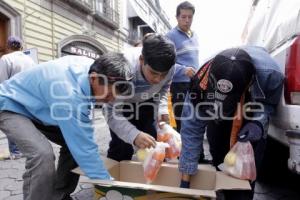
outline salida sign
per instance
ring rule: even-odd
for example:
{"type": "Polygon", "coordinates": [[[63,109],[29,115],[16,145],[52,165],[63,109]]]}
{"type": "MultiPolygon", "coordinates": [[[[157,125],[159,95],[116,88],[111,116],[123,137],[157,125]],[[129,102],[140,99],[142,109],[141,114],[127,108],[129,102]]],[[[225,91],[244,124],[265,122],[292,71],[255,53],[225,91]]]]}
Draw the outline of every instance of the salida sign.
{"type": "Polygon", "coordinates": [[[70,47],[70,53],[83,56],[86,56],[90,58],[96,59],[100,57],[100,55],[92,51],[86,50],[87,49],[83,49],[76,47],[72,47],[74,46],[70,47]]]}

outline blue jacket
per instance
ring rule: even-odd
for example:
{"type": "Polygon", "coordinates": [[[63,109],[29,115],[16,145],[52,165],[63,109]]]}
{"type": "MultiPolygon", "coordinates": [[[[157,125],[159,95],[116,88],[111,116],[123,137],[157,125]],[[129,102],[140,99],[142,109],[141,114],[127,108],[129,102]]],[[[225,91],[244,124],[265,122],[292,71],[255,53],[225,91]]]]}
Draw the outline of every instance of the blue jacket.
{"type": "MultiPolygon", "coordinates": [[[[254,102],[258,102],[262,103],[264,107],[263,112],[256,112],[253,117],[259,117],[258,120],[261,124],[264,130],[264,137],[268,136],[267,135],[269,120],[270,115],[275,111],[276,106],[280,100],[284,77],[278,65],[263,48],[250,46],[242,47],[251,57],[256,69],[256,74],[254,82],[250,87],[251,101],[254,102]]],[[[179,169],[182,173],[190,174],[191,175],[196,173],[200,153],[202,148],[203,138],[208,121],[210,120],[208,116],[203,113],[199,110],[195,111],[195,108],[190,99],[189,93],[186,97],[185,103],[182,114],[181,123],[182,150],[180,158],[179,169]]]]}
{"type": "Polygon", "coordinates": [[[46,125],[58,126],[60,128],[67,145],[73,157],[86,175],[91,178],[106,179],[110,179],[110,175],[105,168],[98,151],[98,147],[93,140],[93,131],[92,122],[90,118],[90,106],[94,101],[91,95],[90,82],[89,84],[88,72],[93,60],[85,57],[77,56],[66,56],[58,59],[40,64],[33,68],[17,74],[10,79],[0,84],[0,110],[6,110],[21,114],[33,120],[37,120],[46,125]]]}
{"type": "Polygon", "coordinates": [[[199,66],[199,51],[198,38],[194,31],[192,37],[190,37],[185,33],[182,31],[177,27],[175,27],[168,32],[166,36],[174,43],[176,50],[176,54],[175,73],[172,82],[190,82],[190,78],[186,75],[185,74],[185,68],[188,67],[194,67],[196,72],[198,70],[199,66]]]}

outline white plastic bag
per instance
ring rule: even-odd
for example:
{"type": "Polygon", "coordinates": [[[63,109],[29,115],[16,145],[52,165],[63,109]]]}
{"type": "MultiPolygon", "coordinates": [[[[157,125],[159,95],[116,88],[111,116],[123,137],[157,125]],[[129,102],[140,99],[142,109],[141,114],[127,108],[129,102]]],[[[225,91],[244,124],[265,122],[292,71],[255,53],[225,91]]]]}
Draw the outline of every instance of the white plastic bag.
{"type": "Polygon", "coordinates": [[[177,159],[175,158],[179,157],[181,150],[181,138],[180,134],[169,125],[164,122],[161,122],[160,124],[162,128],[158,128],[157,131],[157,139],[159,142],[163,142],[168,143],[170,147],[169,146],[166,150],[166,158],[173,159],[177,159]]]}
{"type": "Polygon", "coordinates": [[[224,163],[218,166],[221,170],[230,175],[240,179],[249,180],[254,181],[256,178],[256,170],[254,154],[252,146],[250,142],[237,142],[227,154],[224,159],[224,163]]]}
{"type": "Polygon", "coordinates": [[[157,142],[155,148],[151,148],[148,153],[145,159],[143,164],[144,172],[144,176],[148,184],[154,181],[160,168],[162,163],[165,158],[165,149],[170,146],[169,145],[165,143],[159,142],[157,142]]]}

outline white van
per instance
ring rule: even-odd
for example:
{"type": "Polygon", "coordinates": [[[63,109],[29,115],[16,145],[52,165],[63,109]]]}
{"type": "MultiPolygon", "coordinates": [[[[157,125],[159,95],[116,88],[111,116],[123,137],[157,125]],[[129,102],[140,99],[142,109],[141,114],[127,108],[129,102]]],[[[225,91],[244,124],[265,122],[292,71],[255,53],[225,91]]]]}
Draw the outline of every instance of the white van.
{"type": "Polygon", "coordinates": [[[281,100],[278,106],[276,114],[272,117],[268,133],[271,137],[285,145],[289,146],[290,153],[290,157],[288,160],[288,165],[289,169],[299,174],[300,174],[300,0],[253,0],[252,8],[243,35],[244,44],[264,46],[281,67],[282,72],[285,74],[285,83],[281,100]]]}

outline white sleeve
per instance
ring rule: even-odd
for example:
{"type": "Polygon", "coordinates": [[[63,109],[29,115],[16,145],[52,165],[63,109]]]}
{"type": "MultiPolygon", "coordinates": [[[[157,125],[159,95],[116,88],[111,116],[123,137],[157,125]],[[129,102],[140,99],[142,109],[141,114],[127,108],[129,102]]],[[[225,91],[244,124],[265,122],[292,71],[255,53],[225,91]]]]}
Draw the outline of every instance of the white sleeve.
{"type": "Polygon", "coordinates": [[[159,94],[160,99],[158,103],[158,115],[168,114],[168,94],[169,90],[172,80],[175,71],[175,67],[173,66],[166,78],[167,79],[165,84],[164,84],[159,92],[160,96],[159,94]]]}
{"type": "Polygon", "coordinates": [[[0,60],[0,83],[4,82],[5,80],[9,79],[10,75],[10,70],[8,64],[4,58],[3,60],[3,56],[0,60]]]}
{"type": "Polygon", "coordinates": [[[103,112],[110,129],[116,133],[118,137],[124,141],[125,142],[134,145],[134,141],[136,137],[140,132],[140,131],[124,117],[121,110],[124,104],[125,103],[120,103],[114,104],[108,103],[110,104],[106,104],[103,108],[103,112]]]}

